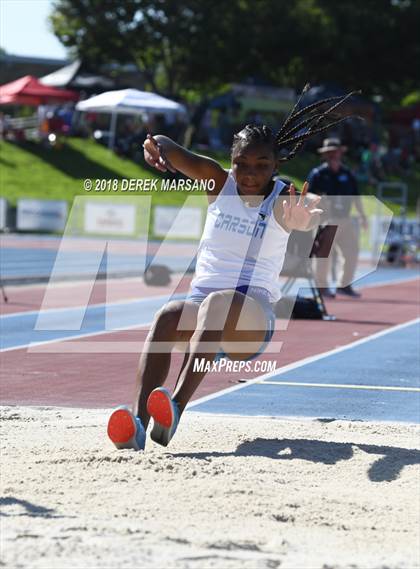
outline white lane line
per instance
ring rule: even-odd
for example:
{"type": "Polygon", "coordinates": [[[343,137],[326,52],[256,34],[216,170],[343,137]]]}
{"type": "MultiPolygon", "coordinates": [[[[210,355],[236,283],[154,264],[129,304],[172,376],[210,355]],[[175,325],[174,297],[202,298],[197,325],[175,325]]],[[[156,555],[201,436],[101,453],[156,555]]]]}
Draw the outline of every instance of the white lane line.
{"type": "Polygon", "coordinates": [[[63,343],[78,339],[115,333],[122,331],[134,330],[136,329],[141,330],[149,326],[151,326],[152,322],[148,322],[150,323],[131,325],[126,327],[122,327],[115,330],[108,330],[85,333],[48,340],[37,342],[32,342],[17,346],[0,349],[0,353],[24,349],[28,347],[28,351],[39,346],[50,344],[63,342],[63,343]]]}
{"type": "Polygon", "coordinates": [[[420,322],[420,317],[392,327],[356,341],[313,356],[308,357],[280,368],[278,368],[274,371],[247,381],[195,400],[188,405],[187,408],[192,408],[204,403],[246,387],[256,383],[260,383],[264,380],[281,375],[287,372],[322,359],[356,347],[386,335],[405,328],[420,322]]]}
{"type": "Polygon", "coordinates": [[[372,386],[368,385],[342,384],[320,383],[305,382],[269,381],[261,381],[256,383],[259,385],[290,386],[305,387],[328,388],[349,389],[372,390],[404,391],[402,392],[420,392],[420,388],[403,387],[389,386],[372,386]]]}
{"type": "MultiPolygon", "coordinates": [[[[23,290],[42,288],[46,289],[49,285],[55,288],[71,288],[73,292],[73,289],[79,287],[86,285],[86,280],[77,280],[75,281],[67,280],[59,281],[54,283],[46,282],[23,284],[4,284],[8,291],[13,291],[20,292],[23,290]]],[[[95,281],[95,286],[105,287],[110,281],[113,284],[136,284],[135,281],[139,281],[139,284],[144,284],[143,276],[112,277],[107,279],[101,279],[95,281]]],[[[184,274],[177,271],[171,273],[175,279],[184,277],[184,274]]]]}
{"type": "Polygon", "coordinates": [[[149,322],[136,324],[109,330],[101,330],[59,337],[48,340],[36,342],[31,342],[27,343],[0,349],[0,353],[29,348],[28,352],[33,348],[44,345],[69,341],[87,337],[98,336],[125,331],[138,329],[138,331],[151,326],[152,321],[149,322]]]}
{"type": "Polygon", "coordinates": [[[48,308],[40,310],[24,311],[5,314],[0,316],[0,321],[11,318],[18,317],[23,317],[27,316],[54,312],[55,313],[60,313],[85,309],[93,309],[107,307],[122,306],[137,303],[146,304],[150,301],[152,301],[169,298],[169,299],[173,298],[177,300],[186,297],[188,293],[179,293],[174,295],[169,294],[149,296],[144,298],[135,297],[124,300],[121,300],[110,303],[97,303],[56,308],[48,308]]]}

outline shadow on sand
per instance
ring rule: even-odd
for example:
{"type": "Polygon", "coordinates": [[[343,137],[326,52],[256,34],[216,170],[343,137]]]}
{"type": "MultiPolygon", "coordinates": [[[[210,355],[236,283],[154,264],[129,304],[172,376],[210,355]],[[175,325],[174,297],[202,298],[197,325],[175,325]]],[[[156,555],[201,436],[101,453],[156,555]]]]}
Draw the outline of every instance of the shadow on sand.
{"type": "Polygon", "coordinates": [[[173,454],[174,457],[187,457],[205,460],[216,457],[237,456],[260,456],[280,460],[293,460],[297,459],[329,465],[333,465],[342,460],[350,460],[353,456],[355,447],[369,454],[382,455],[371,466],[368,471],[368,477],[373,482],[389,482],[397,479],[405,466],[420,464],[420,451],[416,449],[408,449],[395,447],[364,444],[329,442],[312,439],[271,439],[257,438],[254,440],[245,442],[239,445],[236,451],[232,453],[214,452],[184,453],[173,454]]]}
{"type": "Polygon", "coordinates": [[[35,517],[52,518],[57,518],[70,517],[66,516],[57,515],[55,510],[34,504],[31,502],[9,496],[10,497],[0,497],[0,507],[2,510],[0,513],[0,516],[6,517],[23,516],[35,517]],[[18,513],[8,513],[7,511],[3,511],[5,506],[15,506],[17,505],[24,509],[18,513]]]}

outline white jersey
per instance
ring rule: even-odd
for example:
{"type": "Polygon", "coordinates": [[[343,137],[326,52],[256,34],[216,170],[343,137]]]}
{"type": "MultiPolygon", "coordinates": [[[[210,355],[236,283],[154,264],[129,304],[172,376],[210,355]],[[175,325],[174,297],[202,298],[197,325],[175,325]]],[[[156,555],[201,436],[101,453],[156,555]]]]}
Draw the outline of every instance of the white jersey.
{"type": "Polygon", "coordinates": [[[258,207],[248,207],[238,193],[235,178],[229,169],[227,180],[215,201],[209,204],[205,226],[198,250],[195,275],[190,287],[233,288],[242,285],[265,288],[268,292],[270,302],[277,302],[281,296],[279,278],[279,274],[283,266],[289,234],[275,219],[272,209],[276,198],[286,185],[277,179],[271,192],[258,207]],[[250,260],[250,250],[257,251],[254,264],[250,260]],[[253,242],[250,248],[251,237],[253,242]]]}

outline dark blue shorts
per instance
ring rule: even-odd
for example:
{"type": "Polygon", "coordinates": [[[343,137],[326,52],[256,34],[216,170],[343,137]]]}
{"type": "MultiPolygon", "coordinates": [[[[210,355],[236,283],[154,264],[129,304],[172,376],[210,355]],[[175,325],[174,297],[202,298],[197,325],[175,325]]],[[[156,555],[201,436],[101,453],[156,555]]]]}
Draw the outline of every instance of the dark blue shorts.
{"type": "MultiPolygon", "coordinates": [[[[269,342],[270,342],[275,330],[275,319],[274,306],[269,300],[269,294],[267,290],[261,287],[257,287],[242,285],[244,286],[237,286],[235,290],[253,298],[258,302],[263,309],[266,317],[266,333],[262,344],[259,350],[254,354],[253,354],[244,360],[247,361],[254,359],[263,353],[269,342]]],[[[189,293],[186,299],[197,304],[201,304],[210,293],[228,289],[204,287],[194,287],[189,293]]],[[[230,357],[222,350],[221,349],[216,355],[215,361],[230,357]]]]}

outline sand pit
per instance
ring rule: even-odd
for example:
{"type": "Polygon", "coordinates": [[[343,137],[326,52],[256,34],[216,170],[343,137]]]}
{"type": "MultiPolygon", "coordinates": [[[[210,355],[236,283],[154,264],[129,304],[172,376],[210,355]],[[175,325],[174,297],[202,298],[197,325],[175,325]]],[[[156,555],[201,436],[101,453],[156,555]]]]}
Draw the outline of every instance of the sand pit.
{"type": "Polygon", "coordinates": [[[171,446],[165,449],[149,442],[145,453],[115,450],[104,434],[109,411],[54,408],[1,408],[2,473],[1,480],[1,565],[8,567],[43,568],[216,568],[411,568],[419,566],[420,539],[419,428],[414,425],[334,421],[290,420],[213,416],[187,413],[171,446]]]}

